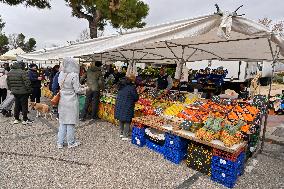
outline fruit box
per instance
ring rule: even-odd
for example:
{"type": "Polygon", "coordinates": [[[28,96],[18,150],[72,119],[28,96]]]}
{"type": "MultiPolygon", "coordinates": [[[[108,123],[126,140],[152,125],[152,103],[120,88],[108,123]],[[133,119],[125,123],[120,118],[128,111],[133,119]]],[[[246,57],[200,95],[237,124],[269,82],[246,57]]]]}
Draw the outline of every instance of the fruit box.
{"type": "Polygon", "coordinates": [[[186,163],[187,161],[187,166],[193,169],[210,176],[211,174],[211,164],[213,152],[212,153],[213,149],[211,147],[198,143],[191,141],[188,146],[188,152],[186,163]]]}

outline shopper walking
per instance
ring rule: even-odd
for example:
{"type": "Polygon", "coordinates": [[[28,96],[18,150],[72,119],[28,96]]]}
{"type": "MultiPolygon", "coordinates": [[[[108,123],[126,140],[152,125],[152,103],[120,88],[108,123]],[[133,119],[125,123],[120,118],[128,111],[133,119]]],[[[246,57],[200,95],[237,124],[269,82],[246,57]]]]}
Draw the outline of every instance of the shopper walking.
{"type": "Polygon", "coordinates": [[[72,58],[65,58],[63,61],[63,69],[59,75],[58,82],[60,86],[60,99],[58,107],[59,119],[59,125],[60,123],[58,134],[58,139],[57,144],[59,149],[63,148],[63,144],[65,136],[67,140],[68,148],[72,148],[77,146],[81,143],[75,140],[75,126],[79,121],[79,107],[78,94],[84,93],[84,88],[81,88],[79,81],[79,64],[72,58]]]}
{"type": "Polygon", "coordinates": [[[52,88],[53,80],[55,76],[59,71],[60,66],[59,65],[55,65],[52,69],[52,70],[49,76],[49,90],[53,92],[52,88]]]}
{"type": "Polygon", "coordinates": [[[38,68],[36,64],[31,64],[30,67],[30,69],[28,73],[29,73],[29,76],[31,83],[32,88],[31,101],[32,102],[40,103],[41,91],[41,80],[43,79],[40,75],[39,77],[38,68]]]}
{"type": "Polygon", "coordinates": [[[7,77],[6,70],[1,68],[0,71],[0,104],[6,99],[7,93],[7,87],[8,89],[7,82],[7,77]]]}
{"type": "Polygon", "coordinates": [[[102,62],[100,61],[96,61],[94,62],[93,62],[87,72],[81,79],[81,83],[83,83],[85,79],[88,87],[86,94],[86,96],[85,105],[82,112],[81,116],[81,120],[84,121],[86,118],[87,113],[89,105],[90,104],[92,104],[92,119],[98,119],[98,114],[97,116],[98,111],[100,95],[100,91],[104,89],[104,80],[103,75],[101,70],[102,62]]]}
{"type": "MultiPolygon", "coordinates": [[[[60,73],[58,68],[58,72],[53,76],[55,77],[52,77],[52,81],[50,81],[51,83],[51,88],[50,90],[52,91],[52,95],[54,96],[59,92],[60,88],[58,81],[59,75],[60,73]]],[[[57,120],[59,116],[58,113],[58,106],[53,106],[53,113],[54,115],[55,113],[57,120]]],[[[61,66],[61,69],[63,69],[63,66],[61,66]]]]}
{"type": "Polygon", "coordinates": [[[32,122],[32,121],[28,119],[28,100],[29,96],[32,92],[31,83],[29,79],[28,74],[24,69],[25,69],[25,64],[22,62],[17,62],[12,65],[11,70],[7,76],[7,82],[8,88],[12,93],[15,97],[15,102],[14,115],[15,119],[14,124],[18,124],[21,120],[19,119],[20,111],[22,111],[23,117],[23,122],[22,122],[24,125],[33,123],[32,122]]]}
{"type": "Polygon", "coordinates": [[[116,100],[115,109],[115,117],[118,121],[119,119],[120,131],[120,137],[124,140],[129,140],[129,134],[130,126],[132,119],[134,116],[134,112],[135,102],[137,102],[139,98],[139,97],[134,84],[135,80],[135,76],[131,74],[131,76],[121,80],[119,86],[119,88],[116,100]]]}

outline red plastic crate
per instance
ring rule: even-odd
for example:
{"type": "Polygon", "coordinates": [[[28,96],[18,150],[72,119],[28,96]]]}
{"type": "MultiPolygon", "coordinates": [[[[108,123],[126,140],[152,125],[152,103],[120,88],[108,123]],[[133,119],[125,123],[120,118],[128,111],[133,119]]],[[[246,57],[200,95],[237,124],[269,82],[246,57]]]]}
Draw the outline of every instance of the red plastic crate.
{"type": "Polygon", "coordinates": [[[144,128],[144,125],[140,123],[133,122],[132,126],[133,124],[133,127],[141,128],[144,128]]]}
{"type": "Polygon", "coordinates": [[[235,153],[231,153],[224,151],[223,151],[219,149],[214,148],[213,151],[213,156],[217,156],[222,158],[228,160],[235,162],[240,154],[246,149],[242,148],[238,151],[235,153]]]}

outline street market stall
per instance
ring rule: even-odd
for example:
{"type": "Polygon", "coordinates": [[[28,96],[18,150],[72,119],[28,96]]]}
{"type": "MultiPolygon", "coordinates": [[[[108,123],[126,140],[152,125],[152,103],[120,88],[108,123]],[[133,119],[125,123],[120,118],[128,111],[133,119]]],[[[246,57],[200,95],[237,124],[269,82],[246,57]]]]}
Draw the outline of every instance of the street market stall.
{"type": "MultiPolygon", "coordinates": [[[[175,163],[179,162],[186,157],[188,166],[211,176],[212,180],[233,188],[238,178],[243,172],[246,158],[252,155],[256,150],[261,128],[262,118],[265,114],[264,135],[267,122],[267,99],[257,95],[251,102],[238,100],[224,99],[214,96],[209,100],[203,100],[199,98],[189,102],[177,100],[162,102],[156,107],[154,101],[147,97],[139,101],[136,109],[141,111],[140,117],[135,117],[132,133],[132,143],[138,146],[146,146],[164,155],[165,158],[175,163]]],[[[236,12],[230,13],[217,12],[216,14],[151,27],[128,32],[124,34],[89,40],[68,46],[56,48],[20,55],[21,59],[32,60],[47,60],[72,56],[80,58],[100,60],[104,62],[118,60],[127,62],[130,67],[134,67],[137,62],[168,64],[177,64],[175,79],[181,79],[183,67],[186,62],[201,60],[266,60],[275,63],[277,59],[284,60],[284,39],[279,35],[271,32],[263,26],[255,22],[239,16],[236,12]]],[[[113,118],[113,100],[102,99],[103,104],[100,115],[105,118],[110,117],[110,121],[115,122],[113,118]]],[[[114,100],[114,96],[106,96],[114,100]]]]}

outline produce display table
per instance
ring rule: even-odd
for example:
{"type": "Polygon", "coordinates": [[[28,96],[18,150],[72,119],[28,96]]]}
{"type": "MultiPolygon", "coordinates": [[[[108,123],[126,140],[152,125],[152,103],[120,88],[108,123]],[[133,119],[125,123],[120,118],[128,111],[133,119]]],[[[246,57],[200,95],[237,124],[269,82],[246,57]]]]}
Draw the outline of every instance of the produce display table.
{"type": "MultiPolygon", "coordinates": [[[[133,121],[137,124],[145,125],[146,126],[156,129],[160,131],[171,133],[171,134],[179,136],[183,138],[191,140],[205,145],[215,148],[231,153],[235,153],[246,147],[247,143],[248,142],[242,142],[238,144],[236,144],[231,147],[230,148],[225,146],[220,140],[214,140],[210,142],[207,142],[203,140],[196,138],[195,133],[189,132],[191,131],[182,130],[178,130],[174,129],[171,125],[164,124],[166,125],[158,124],[154,124],[136,121],[134,117],[134,119],[133,121]]],[[[144,116],[145,118],[146,121],[148,116],[144,116]]],[[[151,120],[151,118],[150,118],[147,120],[151,120]]]]}
{"type": "Polygon", "coordinates": [[[224,146],[223,142],[222,142],[219,140],[214,140],[210,142],[207,142],[199,139],[195,137],[195,133],[189,132],[191,131],[180,130],[178,131],[174,131],[173,133],[184,138],[200,143],[204,144],[211,147],[219,149],[223,151],[225,151],[231,153],[235,153],[239,151],[245,147],[246,147],[247,143],[248,142],[243,142],[238,144],[234,144],[231,148],[224,146]]]}

